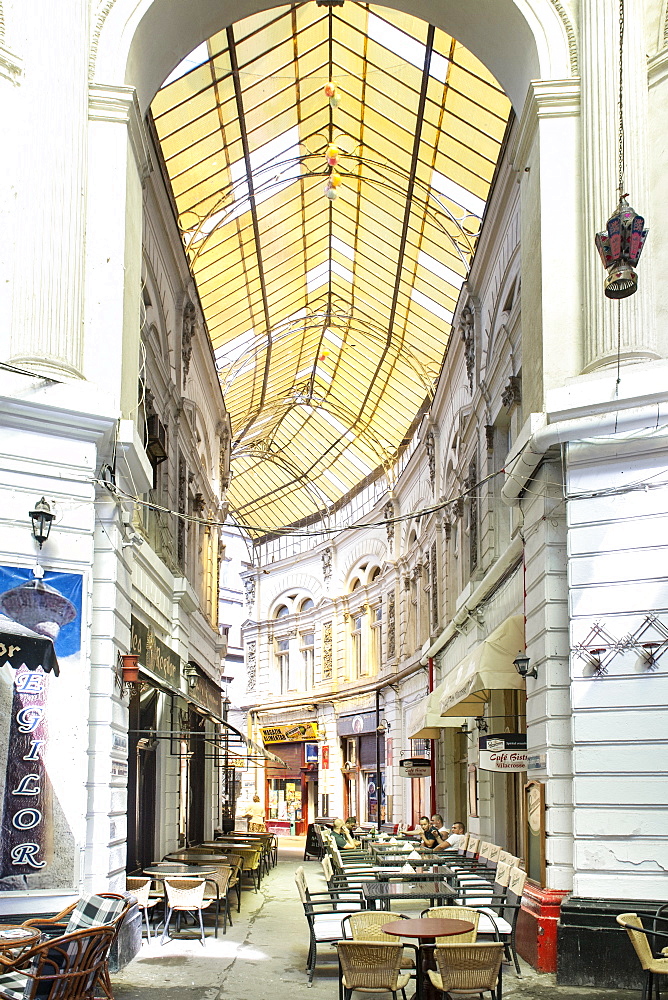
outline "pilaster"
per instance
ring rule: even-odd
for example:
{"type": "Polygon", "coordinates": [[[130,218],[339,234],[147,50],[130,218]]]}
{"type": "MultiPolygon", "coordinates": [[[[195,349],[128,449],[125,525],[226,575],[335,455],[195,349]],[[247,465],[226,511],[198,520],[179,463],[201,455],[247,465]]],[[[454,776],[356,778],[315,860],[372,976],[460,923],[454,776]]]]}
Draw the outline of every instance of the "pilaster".
{"type": "MultiPolygon", "coordinates": [[[[594,245],[594,235],[602,229],[619,202],[618,179],[619,11],[617,3],[583,0],[581,11],[582,134],[583,264],[585,333],[583,371],[616,363],[618,351],[618,317],[621,331],[619,350],[622,362],[657,357],[653,317],[649,306],[651,291],[650,269],[645,262],[652,255],[645,250],[637,293],[619,304],[605,298],[603,289],[605,273],[594,245]]],[[[642,215],[649,203],[647,164],[647,65],[643,37],[644,14],[641,0],[625,0],[623,95],[625,138],[625,188],[631,205],[642,215]]]]}

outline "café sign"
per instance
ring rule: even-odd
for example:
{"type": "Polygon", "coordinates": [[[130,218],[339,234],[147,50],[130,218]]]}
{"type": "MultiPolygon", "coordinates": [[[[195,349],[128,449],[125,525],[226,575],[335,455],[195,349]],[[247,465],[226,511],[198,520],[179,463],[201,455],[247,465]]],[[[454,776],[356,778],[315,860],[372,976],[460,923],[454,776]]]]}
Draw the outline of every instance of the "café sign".
{"type": "Polygon", "coordinates": [[[501,733],[483,736],[479,738],[479,768],[487,771],[504,772],[526,771],[528,761],[526,733],[501,733]]]}
{"type": "Polygon", "coordinates": [[[310,721],[301,723],[281,724],[272,726],[262,727],[261,731],[264,744],[275,743],[310,741],[318,739],[318,727],[317,722],[310,721]]]}
{"type": "Polygon", "coordinates": [[[154,634],[151,629],[132,616],[131,621],[131,652],[139,657],[139,664],[151,671],[174,688],[178,688],[180,684],[180,657],[154,634]]]}

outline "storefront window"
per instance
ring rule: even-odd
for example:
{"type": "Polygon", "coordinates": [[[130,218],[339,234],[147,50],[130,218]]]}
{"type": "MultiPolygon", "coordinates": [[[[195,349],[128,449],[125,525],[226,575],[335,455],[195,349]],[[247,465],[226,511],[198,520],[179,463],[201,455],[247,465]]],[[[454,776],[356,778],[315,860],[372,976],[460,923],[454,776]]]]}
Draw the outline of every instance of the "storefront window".
{"type": "MultiPolygon", "coordinates": [[[[368,822],[377,822],[378,815],[377,811],[378,803],[378,799],[375,773],[368,773],[365,775],[366,781],[366,818],[368,822]]],[[[385,776],[382,771],[380,775],[381,783],[380,793],[381,805],[381,822],[385,822],[386,816],[385,776]]]]}
{"type": "Polygon", "coordinates": [[[302,817],[302,796],[300,779],[271,779],[269,783],[269,819],[279,820],[300,821],[302,817]]]}

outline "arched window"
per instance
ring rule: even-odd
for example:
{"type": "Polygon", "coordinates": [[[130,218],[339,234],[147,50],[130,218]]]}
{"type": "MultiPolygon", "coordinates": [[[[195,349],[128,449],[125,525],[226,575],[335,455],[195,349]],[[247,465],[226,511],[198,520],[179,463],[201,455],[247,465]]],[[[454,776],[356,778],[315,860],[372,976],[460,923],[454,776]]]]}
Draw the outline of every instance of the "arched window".
{"type": "Polygon", "coordinates": [[[302,603],[300,609],[301,612],[304,612],[313,608],[315,604],[311,598],[306,598],[302,603]]]}
{"type": "Polygon", "coordinates": [[[374,581],[380,576],[381,572],[381,568],[379,567],[375,567],[372,571],[370,575],[370,582],[374,581]]]}
{"type": "Polygon", "coordinates": [[[361,584],[359,578],[355,578],[352,582],[350,590],[353,592],[360,588],[361,584]]]}
{"type": "Polygon", "coordinates": [[[275,613],[275,618],[278,619],[289,615],[290,613],[289,609],[286,605],[282,605],[278,607],[275,613]]]}

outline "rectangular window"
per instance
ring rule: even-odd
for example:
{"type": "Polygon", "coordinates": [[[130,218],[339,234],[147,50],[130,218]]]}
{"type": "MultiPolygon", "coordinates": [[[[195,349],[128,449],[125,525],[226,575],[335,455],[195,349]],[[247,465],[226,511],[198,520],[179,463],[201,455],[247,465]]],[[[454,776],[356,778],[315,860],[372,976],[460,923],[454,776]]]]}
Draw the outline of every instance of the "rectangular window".
{"type": "Polygon", "coordinates": [[[304,685],[307,690],[312,689],[314,682],[314,632],[302,633],[300,638],[301,652],[303,660],[304,674],[304,685]]]}
{"type": "Polygon", "coordinates": [[[379,605],[372,609],[372,625],[374,665],[376,670],[380,670],[382,663],[382,622],[383,616],[382,605],[379,605]]]}
{"type": "Polygon", "coordinates": [[[362,643],[362,615],[355,615],[352,620],[352,630],[351,634],[352,642],[352,665],[353,677],[357,677],[362,676],[363,672],[362,643]]]}
{"type": "Polygon", "coordinates": [[[278,670],[278,675],[280,683],[280,691],[282,694],[287,693],[290,689],[289,651],[289,640],[285,639],[283,640],[277,640],[276,651],[276,662],[278,670]]]}

